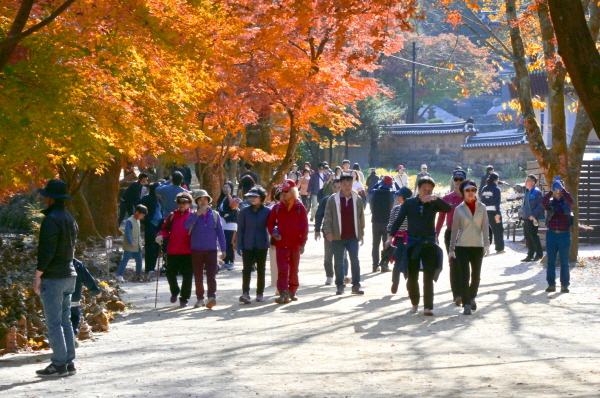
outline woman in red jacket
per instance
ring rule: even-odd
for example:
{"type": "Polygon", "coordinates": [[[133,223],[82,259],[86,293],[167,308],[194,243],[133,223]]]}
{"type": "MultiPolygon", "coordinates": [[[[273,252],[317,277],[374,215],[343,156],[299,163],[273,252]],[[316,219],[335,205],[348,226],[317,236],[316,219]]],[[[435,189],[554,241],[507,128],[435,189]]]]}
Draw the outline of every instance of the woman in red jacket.
{"type": "Polygon", "coordinates": [[[304,252],[304,248],[308,235],[308,221],[305,207],[298,199],[298,191],[295,183],[291,180],[285,180],[281,187],[281,201],[272,208],[267,224],[268,231],[275,238],[276,254],[278,270],[277,288],[281,296],[274,301],[279,304],[287,303],[298,300],[296,294],[299,285],[298,276],[298,270],[300,255],[304,252]]]}

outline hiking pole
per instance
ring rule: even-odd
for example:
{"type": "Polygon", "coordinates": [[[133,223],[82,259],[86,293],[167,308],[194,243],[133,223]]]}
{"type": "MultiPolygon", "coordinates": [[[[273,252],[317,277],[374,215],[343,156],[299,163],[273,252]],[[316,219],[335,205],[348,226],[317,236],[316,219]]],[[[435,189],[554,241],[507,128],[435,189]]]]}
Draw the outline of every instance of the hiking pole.
{"type": "Polygon", "coordinates": [[[155,304],[155,309],[157,308],[158,292],[158,284],[161,271],[161,265],[162,253],[162,249],[160,249],[158,255],[158,260],[157,267],[158,269],[156,281],[156,285],[155,304]]]}

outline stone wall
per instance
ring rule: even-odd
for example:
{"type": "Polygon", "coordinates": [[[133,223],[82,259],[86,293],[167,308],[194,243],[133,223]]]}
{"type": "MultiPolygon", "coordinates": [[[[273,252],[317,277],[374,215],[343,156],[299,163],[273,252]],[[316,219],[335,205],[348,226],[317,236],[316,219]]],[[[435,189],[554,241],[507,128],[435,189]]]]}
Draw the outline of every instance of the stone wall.
{"type": "Polygon", "coordinates": [[[529,144],[522,144],[512,146],[494,147],[463,148],[463,167],[467,166],[473,170],[477,175],[485,167],[490,164],[495,166],[495,170],[502,172],[509,166],[513,164],[527,169],[527,162],[536,159],[531,151],[529,144]]]}
{"type": "Polygon", "coordinates": [[[462,150],[461,146],[469,135],[473,135],[473,133],[462,133],[460,134],[404,135],[390,135],[383,137],[379,144],[379,163],[381,167],[394,168],[401,164],[410,169],[419,169],[422,163],[426,163],[429,168],[449,172],[462,163],[462,150]]]}
{"type": "Polygon", "coordinates": [[[426,163],[430,169],[445,172],[450,172],[459,164],[465,169],[471,168],[476,176],[482,175],[484,167],[490,164],[494,165],[495,169],[501,173],[510,165],[515,164],[524,168],[527,168],[527,161],[535,160],[528,144],[498,147],[461,148],[469,134],[416,135],[389,135],[382,138],[379,144],[379,163],[381,167],[394,168],[401,164],[407,168],[415,170],[419,169],[421,164],[426,163]]]}

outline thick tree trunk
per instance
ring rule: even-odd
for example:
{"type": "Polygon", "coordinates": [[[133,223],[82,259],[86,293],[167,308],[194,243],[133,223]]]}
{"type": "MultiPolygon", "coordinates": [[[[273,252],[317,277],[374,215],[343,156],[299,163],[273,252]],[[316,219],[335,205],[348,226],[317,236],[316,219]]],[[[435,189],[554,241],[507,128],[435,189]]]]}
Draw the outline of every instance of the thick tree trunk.
{"type": "Polygon", "coordinates": [[[266,188],[269,195],[273,187],[277,182],[282,180],[283,176],[292,164],[299,141],[300,137],[300,133],[296,124],[295,114],[293,110],[287,110],[290,126],[290,133],[288,145],[285,156],[279,165],[275,173],[270,180],[266,188]]]}
{"type": "Polygon", "coordinates": [[[370,141],[369,164],[370,167],[378,167],[378,150],[379,132],[377,126],[371,126],[370,131],[370,141]]]}
{"type": "Polygon", "coordinates": [[[90,169],[82,174],[78,168],[74,168],[67,166],[59,166],[59,177],[67,183],[68,193],[72,196],[73,200],[67,202],[67,207],[74,217],[78,224],[79,230],[78,239],[87,239],[88,237],[101,238],[97,230],[87,202],[81,191],[82,186],[91,173],[90,169]]]}
{"type": "Polygon", "coordinates": [[[107,166],[105,171],[102,175],[96,174],[91,174],[82,186],[82,191],[87,203],[96,228],[98,232],[101,236],[117,236],[120,234],[118,226],[118,208],[119,180],[121,169],[121,161],[117,159],[110,162],[107,166]]]}
{"type": "Polygon", "coordinates": [[[344,158],[345,160],[349,160],[349,133],[347,129],[343,134],[345,147],[344,150],[344,158]]]}
{"type": "MultiPolygon", "coordinates": [[[[311,154],[311,165],[315,166],[323,161],[320,156],[320,148],[319,141],[314,138],[314,136],[305,133],[304,136],[305,136],[308,147],[311,154]]],[[[301,166],[300,169],[302,168],[301,166]]]]}
{"type": "Polygon", "coordinates": [[[329,159],[328,161],[330,165],[333,163],[333,137],[329,137],[329,159]]]}
{"type": "Polygon", "coordinates": [[[550,10],[558,44],[558,51],[563,61],[580,100],[588,114],[596,131],[600,131],[600,57],[595,42],[589,29],[585,29],[586,25],[585,13],[581,2],[570,0],[548,0],[550,10]]]}
{"type": "MultiPolygon", "coordinates": [[[[246,147],[257,148],[262,150],[268,153],[272,153],[271,115],[269,108],[262,111],[256,124],[247,126],[246,131],[246,147]]],[[[253,171],[259,176],[261,184],[264,187],[271,178],[271,169],[273,165],[272,163],[264,162],[257,162],[253,166],[253,171]]]]}

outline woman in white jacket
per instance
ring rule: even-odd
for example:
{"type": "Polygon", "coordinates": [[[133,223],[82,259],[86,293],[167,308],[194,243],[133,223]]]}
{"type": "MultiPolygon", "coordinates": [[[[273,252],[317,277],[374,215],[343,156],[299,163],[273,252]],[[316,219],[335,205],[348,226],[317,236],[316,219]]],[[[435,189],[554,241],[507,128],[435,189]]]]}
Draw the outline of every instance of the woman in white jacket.
{"type": "Polygon", "coordinates": [[[477,187],[475,182],[469,179],[464,181],[459,188],[464,198],[464,202],[457,206],[454,212],[450,245],[449,256],[456,259],[456,264],[459,268],[459,289],[462,298],[465,315],[471,315],[471,311],[477,308],[475,300],[480,282],[482,259],[489,254],[489,242],[488,219],[486,206],[477,199],[477,187]]]}

